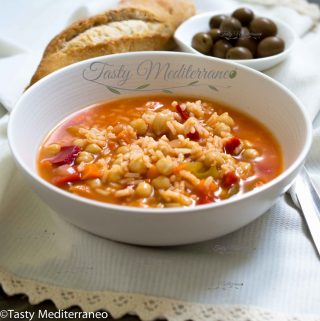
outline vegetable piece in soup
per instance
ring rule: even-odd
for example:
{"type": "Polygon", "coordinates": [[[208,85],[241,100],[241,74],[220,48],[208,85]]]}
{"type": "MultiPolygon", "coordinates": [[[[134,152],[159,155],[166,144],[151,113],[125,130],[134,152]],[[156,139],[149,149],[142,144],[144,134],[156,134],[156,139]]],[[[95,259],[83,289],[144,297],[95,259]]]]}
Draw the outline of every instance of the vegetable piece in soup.
{"type": "Polygon", "coordinates": [[[38,168],[41,177],[53,184],[71,193],[99,201],[122,205],[141,207],[184,207],[219,202],[254,189],[278,176],[283,171],[283,161],[280,147],[273,135],[261,124],[247,115],[215,102],[199,100],[191,98],[160,96],[150,96],[113,100],[90,106],[72,115],[62,122],[50,133],[41,146],[38,157],[38,168]]]}

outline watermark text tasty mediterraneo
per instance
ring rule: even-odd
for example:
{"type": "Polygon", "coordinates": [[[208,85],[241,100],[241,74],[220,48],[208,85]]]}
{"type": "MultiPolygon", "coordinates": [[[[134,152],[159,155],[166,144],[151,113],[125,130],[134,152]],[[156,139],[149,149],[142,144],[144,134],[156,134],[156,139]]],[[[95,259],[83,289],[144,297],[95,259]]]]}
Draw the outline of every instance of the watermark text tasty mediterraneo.
{"type": "Polygon", "coordinates": [[[44,319],[46,320],[51,319],[55,320],[60,319],[66,320],[67,319],[95,319],[99,320],[99,319],[103,320],[108,318],[108,313],[103,311],[91,312],[87,312],[77,311],[77,312],[61,310],[55,311],[40,310],[36,311],[16,311],[12,309],[7,309],[9,310],[4,310],[0,311],[0,319],[19,320],[19,319],[24,320],[30,320],[28,321],[44,319]]]}
{"type": "MultiPolygon", "coordinates": [[[[205,66],[199,66],[184,63],[180,64],[173,64],[169,62],[161,62],[147,59],[129,65],[123,64],[116,64],[100,61],[94,61],[84,69],[82,75],[85,80],[104,86],[114,93],[119,94],[123,91],[145,91],[158,90],[170,93],[173,89],[191,86],[200,86],[206,85],[213,90],[218,91],[219,85],[218,83],[222,81],[229,81],[233,79],[237,76],[237,70],[232,66],[225,69],[211,69],[205,66]],[[161,80],[165,82],[177,82],[177,86],[158,88],[152,88],[151,83],[155,80],[161,80]],[[131,88],[126,86],[131,79],[142,82],[136,86],[131,88]]],[[[232,86],[221,86],[224,88],[228,88],[232,86]]]]}

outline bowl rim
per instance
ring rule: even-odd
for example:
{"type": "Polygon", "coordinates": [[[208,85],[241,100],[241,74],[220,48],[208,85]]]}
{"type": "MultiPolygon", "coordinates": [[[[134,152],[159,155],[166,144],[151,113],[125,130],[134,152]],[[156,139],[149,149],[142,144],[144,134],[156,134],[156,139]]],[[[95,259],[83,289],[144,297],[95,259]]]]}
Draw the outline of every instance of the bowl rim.
{"type": "MultiPolygon", "coordinates": [[[[292,43],[287,47],[286,45],[284,51],[272,56],[260,58],[244,59],[227,59],[210,56],[207,57],[221,60],[226,61],[224,60],[230,61],[241,64],[246,63],[248,67],[250,63],[254,64],[255,63],[263,63],[278,59],[290,53],[297,42],[298,36],[294,29],[292,28],[286,23],[277,18],[266,15],[261,16],[257,15],[259,17],[263,17],[271,19],[278,25],[285,28],[287,32],[291,34],[292,38],[292,43]]],[[[213,10],[215,11],[210,11],[202,13],[197,14],[189,18],[182,23],[176,30],[174,34],[174,39],[179,43],[183,43],[183,45],[187,47],[190,52],[198,55],[207,56],[196,50],[190,45],[180,39],[179,35],[190,21],[197,20],[210,16],[220,14],[229,14],[223,10],[213,10]]]]}
{"type": "Polygon", "coordinates": [[[58,78],[70,70],[79,68],[79,66],[85,65],[98,59],[109,59],[125,58],[130,56],[138,58],[140,56],[156,57],[157,56],[179,56],[183,55],[191,58],[212,61],[209,57],[180,52],[156,51],[146,51],[144,52],[135,52],[101,56],[85,60],[62,68],[48,75],[40,80],[26,91],[18,100],[10,115],[7,132],[10,149],[15,160],[25,173],[40,185],[45,187],[51,191],[71,200],[96,207],[102,208],[124,214],[128,212],[139,214],[160,214],[183,213],[193,212],[198,213],[207,209],[213,210],[220,207],[235,204],[251,198],[270,189],[292,174],[303,162],[307,155],[311,146],[312,140],[312,123],[300,100],[288,89],[282,84],[268,76],[258,71],[246,66],[235,63],[231,61],[219,60],[218,62],[237,68],[242,69],[266,80],[281,88],[289,97],[295,101],[297,107],[302,115],[302,120],[306,128],[305,143],[298,156],[289,167],[284,170],[280,175],[258,188],[222,201],[213,203],[179,208],[143,208],[109,203],[97,201],[70,193],[49,183],[40,176],[35,169],[35,172],[25,163],[15,145],[13,137],[15,129],[14,127],[15,115],[19,114],[20,110],[24,100],[40,87],[52,78],[58,78]]]}

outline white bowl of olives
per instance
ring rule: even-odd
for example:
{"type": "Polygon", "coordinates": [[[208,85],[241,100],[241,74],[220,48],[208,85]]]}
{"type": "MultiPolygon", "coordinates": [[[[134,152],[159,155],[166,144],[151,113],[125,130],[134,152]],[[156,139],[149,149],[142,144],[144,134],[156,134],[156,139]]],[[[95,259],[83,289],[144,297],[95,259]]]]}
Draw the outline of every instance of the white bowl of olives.
{"type": "Polygon", "coordinates": [[[230,14],[218,11],[212,11],[196,15],[181,24],[175,33],[175,39],[181,51],[202,55],[211,56],[216,59],[228,59],[260,71],[273,67],[285,59],[293,47],[297,36],[293,29],[286,24],[276,19],[258,16],[249,8],[239,8],[230,14]]]}

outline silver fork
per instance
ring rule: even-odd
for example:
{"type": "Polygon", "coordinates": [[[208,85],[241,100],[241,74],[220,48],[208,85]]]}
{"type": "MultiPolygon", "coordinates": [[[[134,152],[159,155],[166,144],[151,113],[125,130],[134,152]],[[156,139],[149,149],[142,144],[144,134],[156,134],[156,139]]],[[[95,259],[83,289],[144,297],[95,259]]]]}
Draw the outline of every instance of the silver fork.
{"type": "Polygon", "coordinates": [[[306,222],[319,256],[320,258],[320,197],[305,167],[303,167],[301,171],[297,177],[294,185],[294,189],[291,190],[289,194],[292,198],[292,192],[295,194],[306,222]]]}

